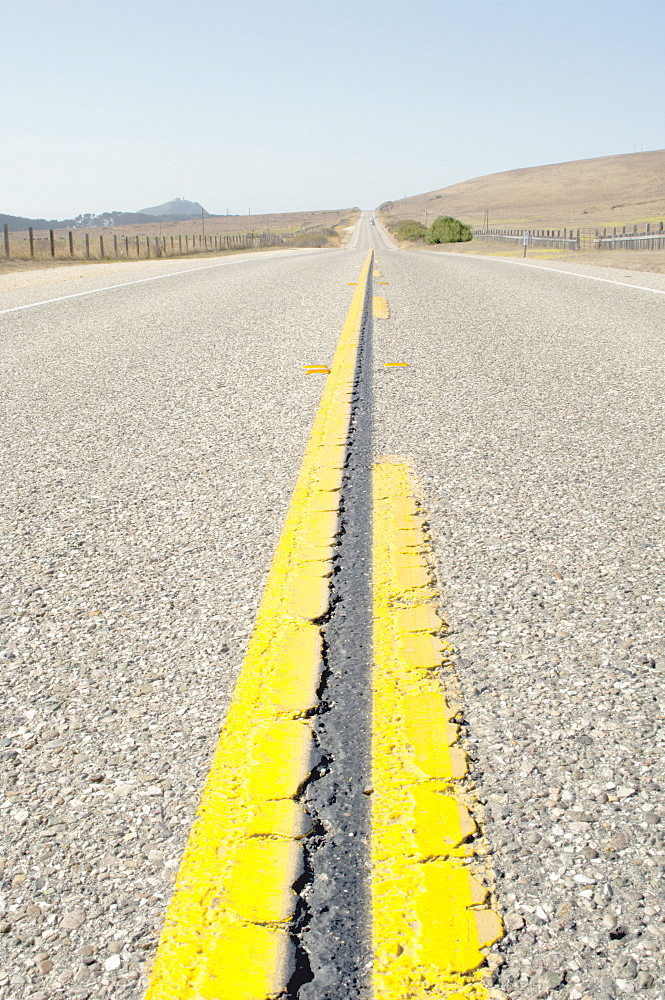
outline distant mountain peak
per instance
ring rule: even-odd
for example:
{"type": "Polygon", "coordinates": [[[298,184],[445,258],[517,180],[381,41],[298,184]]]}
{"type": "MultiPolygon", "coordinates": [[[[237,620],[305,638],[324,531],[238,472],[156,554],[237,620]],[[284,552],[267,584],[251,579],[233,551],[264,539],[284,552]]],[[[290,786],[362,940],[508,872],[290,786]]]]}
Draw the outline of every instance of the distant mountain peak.
{"type": "Polygon", "coordinates": [[[159,216],[179,216],[200,217],[202,213],[207,217],[209,214],[200,203],[187,200],[187,199],[179,197],[160,205],[139,209],[140,214],[159,216]]]}

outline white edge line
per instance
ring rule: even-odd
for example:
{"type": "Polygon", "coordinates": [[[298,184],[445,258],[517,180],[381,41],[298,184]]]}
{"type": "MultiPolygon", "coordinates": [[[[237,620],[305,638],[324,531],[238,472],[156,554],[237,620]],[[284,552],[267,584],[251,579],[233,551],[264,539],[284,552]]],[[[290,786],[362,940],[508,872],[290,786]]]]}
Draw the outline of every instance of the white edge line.
{"type": "MultiPolygon", "coordinates": [[[[72,294],[48,299],[0,310],[1,315],[36,307],[107,291],[194,272],[226,266],[234,263],[256,261],[259,255],[248,254],[250,255],[236,255],[217,264],[199,266],[112,285],[72,294]]],[[[312,248],[305,248],[298,250],[280,254],[262,254],[259,259],[279,259],[283,256],[295,256],[314,252],[312,248]]]]}
{"type": "Polygon", "coordinates": [[[440,253],[433,251],[420,251],[436,257],[456,256],[468,259],[481,259],[501,263],[543,270],[553,273],[566,274],[590,280],[617,285],[621,287],[627,287],[665,295],[665,290],[652,288],[635,284],[580,273],[567,270],[528,263],[503,258],[477,254],[468,254],[452,252],[440,253]]]}

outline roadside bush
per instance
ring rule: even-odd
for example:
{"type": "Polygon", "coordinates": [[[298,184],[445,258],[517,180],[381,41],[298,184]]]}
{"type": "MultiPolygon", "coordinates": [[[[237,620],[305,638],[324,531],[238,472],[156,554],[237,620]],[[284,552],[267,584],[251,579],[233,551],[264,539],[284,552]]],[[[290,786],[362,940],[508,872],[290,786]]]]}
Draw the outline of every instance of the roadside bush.
{"type": "Polygon", "coordinates": [[[472,232],[470,227],[458,220],[448,216],[439,216],[432,224],[427,235],[427,244],[451,243],[466,242],[472,240],[472,232]]]}
{"type": "Polygon", "coordinates": [[[325,231],[319,230],[311,230],[296,234],[286,241],[288,245],[296,247],[327,247],[333,245],[331,238],[325,231]]]}
{"type": "Polygon", "coordinates": [[[428,235],[428,230],[423,224],[415,220],[404,220],[391,227],[394,234],[400,241],[415,241],[421,239],[425,239],[428,235]]]}

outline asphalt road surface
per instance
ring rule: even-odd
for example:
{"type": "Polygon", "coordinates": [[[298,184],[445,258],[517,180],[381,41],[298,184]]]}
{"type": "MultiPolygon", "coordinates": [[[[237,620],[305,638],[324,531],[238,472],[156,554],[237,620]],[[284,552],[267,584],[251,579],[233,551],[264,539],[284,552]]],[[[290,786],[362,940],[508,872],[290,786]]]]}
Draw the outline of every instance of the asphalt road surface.
{"type": "Polygon", "coordinates": [[[485,816],[507,936],[493,951],[495,997],[601,1000],[633,994],[653,1000],[664,996],[663,787],[663,510],[662,497],[664,280],[610,269],[534,267],[492,259],[398,251],[365,213],[346,250],[278,251],[200,262],[169,261],[61,269],[0,278],[0,346],[3,385],[0,622],[4,870],[0,906],[0,990],[5,998],[141,998],[182,852],[243,656],[323,385],[300,366],[331,360],[361,263],[374,245],[391,318],[375,321],[372,347],[374,455],[406,458],[423,485],[464,705],[464,731],[485,816]],[[383,369],[391,361],[407,362],[405,370],[383,369]]]}

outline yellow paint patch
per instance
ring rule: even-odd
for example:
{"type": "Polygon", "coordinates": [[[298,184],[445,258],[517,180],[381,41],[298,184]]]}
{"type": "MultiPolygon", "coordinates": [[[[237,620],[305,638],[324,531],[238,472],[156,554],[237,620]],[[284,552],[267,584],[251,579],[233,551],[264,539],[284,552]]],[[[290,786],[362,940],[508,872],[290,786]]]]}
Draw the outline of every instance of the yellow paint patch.
{"type": "Polygon", "coordinates": [[[390,311],[388,303],[384,297],[374,296],[373,299],[373,306],[374,318],[379,319],[386,319],[390,318],[390,311]]]}
{"type": "Polygon", "coordinates": [[[248,825],[248,837],[283,837],[299,839],[307,835],[312,827],[311,820],[303,807],[292,799],[278,799],[259,803],[248,825]]]}
{"type": "MultiPolygon", "coordinates": [[[[289,979],[295,967],[295,957],[293,945],[287,933],[260,925],[228,921],[219,928],[219,935],[206,953],[201,956],[201,960],[188,987],[190,996],[202,1000],[217,1000],[221,997],[241,997],[245,1000],[264,1000],[268,988],[268,996],[273,997],[282,992],[281,984],[289,979]]],[[[163,996],[179,996],[174,992],[163,996]]]]}
{"type": "Polygon", "coordinates": [[[457,709],[444,696],[440,667],[448,647],[435,634],[443,624],[436,607],[437,595],[434,566],[408,472],[403,464],[384,462],[374,468],[374,660],[373,699],[372,889],[375,957],[373,973],[375,996],[381,1000],[420,1000],[424,997],[451,1000],[486,1000],[489,994],[480,970],[485,958],[482,949],[502,937],[501,918],[485,905],[487,890],[468,867],[474,852],[468,841],[478,831],[458,784],[469,768],[464,751],[456,745],[459,730],[454,721],[457,709]]]}
{"type": "Polygon", "coordinates": [[[323,567],[319,564],[314,562],[302,563],[301,570],[291,584],[291,595],[288,606],[291,613],[305,620],[315,621],[321,618],[328,610],[330,586],[329,572],[322,576],[321,571],[323,567]]]}
{"type": "Polygon", "coordinates": [[[293,887],[302,867],[301,839],[311,822],[296,799],[313,765],[313,731],[306,717],[316,706],[321,669],[321,633],[316,621],[328,608],[332,553],[338,528],[340,490],[346,457],[352,398],[365,297],[372,261],[370,252],[360,275],[316,416],[247,651],[178,874],[174,895],[169,906],[145,1000],[267,1000],[282,994],[294,970],[294,949],[288,930],[296,899],[293,887]]]}
{"type": "Polygon", "coordinates": [[[230,874],[224,885],[223,900],[241,919],[254,923],[287,923],[293,915],[297,899],[296,894],[291,887],[302,871],[303,849],[299,841],[288,839],[274,839],[253,837],[241,844],[231,856],[230,874]]]}

